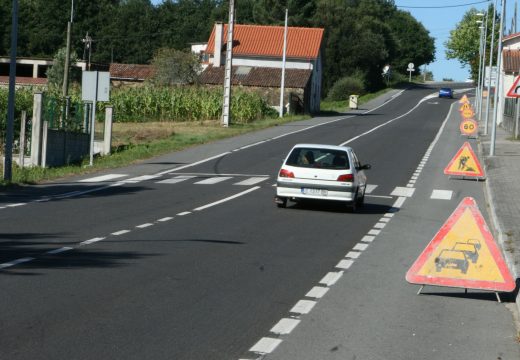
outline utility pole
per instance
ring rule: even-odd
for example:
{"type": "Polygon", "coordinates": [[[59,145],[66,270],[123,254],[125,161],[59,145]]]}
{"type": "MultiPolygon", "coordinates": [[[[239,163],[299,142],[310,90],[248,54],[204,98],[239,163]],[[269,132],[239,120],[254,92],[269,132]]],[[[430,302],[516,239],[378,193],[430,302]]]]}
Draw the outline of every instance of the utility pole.
{"type": "Polygon", "coordinates": [[[67,25],[67,35],[66,54],[64,66],[64,71],[63,86],[62,90],[64,99],[68,96],[69,71],[70,65],[71,40],[71,35],[73,19],[73,14],[74,0],[71,0],[71,9],[70,20],[67,25]]]}
{"type": "Polygon", "coordinates": [[[228,127],[230,122],[231,116],[230,112],[231,102],[231,87],[232,65],[232,54],[233,40],[234,18],[234,0],[229,0],[229,12],[228,25],[227,38],[226,55],[225,66],[224,87],[223,110],[222,119],[221,123],[223,127],[228,127]]]}
{"type": "Polygon", "coordinates": [[[287,44],[288,22],[288,9],[286,9],[285,14],[284,38],[283,44],[282,67],[281,81],[280,94],[280,102],[279,117],[283,117],[284,109],[284,98],[285,78],[286,58],[287,44]]]}
{"type": "MultiPolygon", "coordinates": [[[[491,96],[491,84],[493,73],[493,62],[494,44],[495,36],[496,20],[496,16],[497,0],[494,0],[493,11],[492,31],[490,49],[489,69],[488,80],[488,95],[486,107],[486,112],[484,130],[484,135],[488,135],[489,113],[490,104],[491,96]]],[[[494,106],[497,107],[496,100],[496,90],[497,92],[496,79],[495,81],[495,94],[494,98],[495,100],[494,106]]],[[[498,77],[498,74],[495,75],[498,77]]]]}
{"type": "Polygon", "coordinates": [[[5,150],[4,173],[4,180],[10,182],[12,179],[12,148],[14,133],[14,121],[15,99],[16,68],[17,33],[18,27],[18,0],[12,0],[12,7],[11,47],[10,62],[9,84],[8,105],[7,124],[6,133],[5,150]]]}
{"type": "Polygon", "coordinates": [[[497,72],[497,80],[495,94],[495,106],[494,110],[492,127],[491,132],[491,140],[490,151],[489,156],[495,156],[496,132],[498,110],[498,104],[502,95],[500,89],[501,85],[502,55],[502,44],[504,25],[503,26],[505,14],[506,0],[502,0],[501,16],[500,20],[499,37],[498,43],[497,72]]]}
{"type": "MultiPolygon", "coordinates": [[[[85,38],[81,41],[85,44],[85,46],[88,51],[87,70],[91,71],[90,70],[90,61],[91,57],[92,39],[88,34],[88,32],[87,31],[85,38]]],[[[85,58],[85,53],[84,56],[85,58]]]]}

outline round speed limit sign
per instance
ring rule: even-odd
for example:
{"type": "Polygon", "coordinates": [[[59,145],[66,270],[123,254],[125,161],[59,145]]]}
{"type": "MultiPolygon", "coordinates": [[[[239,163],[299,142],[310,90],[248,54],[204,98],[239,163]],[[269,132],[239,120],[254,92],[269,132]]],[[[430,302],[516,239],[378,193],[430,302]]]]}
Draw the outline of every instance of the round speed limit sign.
{"type": "Polygon", "coordinates": [[[460,126],[460,130],[462,135],[471,136],[475,135],[477,133],[478,129],[478,125],[476,121],[472,119],[466,119],[461,122],[460,126]]]}

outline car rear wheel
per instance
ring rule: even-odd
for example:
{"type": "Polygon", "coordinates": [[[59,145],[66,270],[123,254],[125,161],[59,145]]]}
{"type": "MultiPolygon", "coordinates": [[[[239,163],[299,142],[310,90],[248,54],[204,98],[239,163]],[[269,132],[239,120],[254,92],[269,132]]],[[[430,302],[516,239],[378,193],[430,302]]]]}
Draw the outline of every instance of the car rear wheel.
{"type": "Polygon", "coordinates": [[[358,207],[363,207],[364,205],[365,195],[364,192],[362,196],[357,198],[356,201],[357,208],[358,207]]]}

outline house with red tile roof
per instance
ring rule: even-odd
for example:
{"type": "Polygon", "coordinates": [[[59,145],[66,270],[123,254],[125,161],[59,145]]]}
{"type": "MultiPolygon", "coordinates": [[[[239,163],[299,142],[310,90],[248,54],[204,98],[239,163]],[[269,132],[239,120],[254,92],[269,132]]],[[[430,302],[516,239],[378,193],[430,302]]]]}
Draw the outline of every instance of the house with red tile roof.
{"type": "MultiPolygon", "coordinates": [[[[280,90],[281,86],[284,31],[284,26],[268,26],[235,24],[234,28],[232,56],[232,85],[242,87],[255,92],[260,92],[272,106],[279,106],[280,90]]],[[[288,27],[285,74],[285,96],[284,103],[301,107],[303,111],[313,113],[319,112],[321,96],[322,70],[322,42],[324,29],[318,28],[288,27]]],[[[208,65],[199,78],[201,83],[211,85],[223,85],[224,79],[224,69],[227,38],[227,24],[216,23],[209,38],[205,53],[208,60],[208,65]]]]}

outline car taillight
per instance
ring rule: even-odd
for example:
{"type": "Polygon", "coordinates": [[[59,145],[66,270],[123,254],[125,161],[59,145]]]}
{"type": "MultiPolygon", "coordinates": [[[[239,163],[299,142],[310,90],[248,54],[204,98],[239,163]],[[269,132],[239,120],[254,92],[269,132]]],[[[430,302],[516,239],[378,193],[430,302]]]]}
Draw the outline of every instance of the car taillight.
{"type": "Polygon", "coordinates": [[[351,174],[342,174],[344,175],[340,175],[337,179],[337,181],[348,182],[352,182],[353,180],[353,175],[351,174]]]}
{"type": "Polygon", "coordinates": [[[281,169],[279,173],[279,177],[281,177],[294,178],[294,174],[293,172],[286,169],[281,169]]]}

